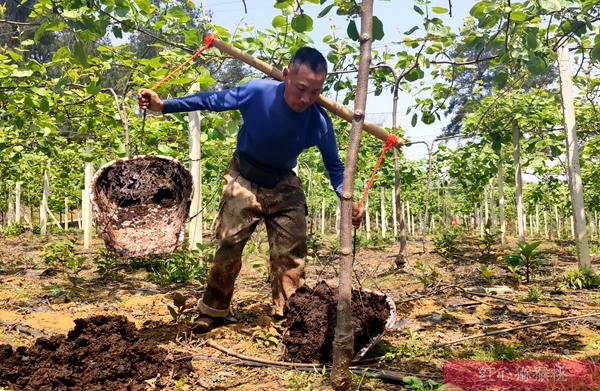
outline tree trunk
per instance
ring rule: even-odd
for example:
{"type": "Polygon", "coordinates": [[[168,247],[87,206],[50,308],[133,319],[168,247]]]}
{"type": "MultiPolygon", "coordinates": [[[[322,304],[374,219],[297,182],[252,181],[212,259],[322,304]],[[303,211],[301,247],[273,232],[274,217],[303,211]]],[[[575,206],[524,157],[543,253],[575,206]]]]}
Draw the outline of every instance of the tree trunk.
{"type": "Polygon", "coordinates": [[[503,185],[503,163],[501,155],[498,160],[498,190],[499,208],[500,230],[500,236],[501,242],[503,245],[506,241],[506,230],[505,207],[505,201],[503,185]]]}
{"type": "Polygon", "coordinates": [[[324,237],[325,231],[325,219],[326,221],[325,211],[326,203],[325,196],[322,197],[321,214],[321,226],[320,228],[321,236],[324,237]]]}
{"type": "Polygon", "coordinates": [[[380,189],[380,199],[381,221],[381,229],[382,237],[386,239],[387,225],[387,218],[385,208],[385,190],[383,186],[380,189]]]}
{"type": "Polygon", "coordinates": [[[560,220],[559,216],[558,207],[556,204],[554,207],[555,217],[556,235],[556,239],[560,239],[561,233],[560,220]]]}
{"type": "MultiPolygon", "coordinates": [[[[188,250],[196,250],[198,244],[202,244],[203,240],[203,222],[202,199],[202,178],[201,155],[201,143],[200,138],[201,120],[199,111],[193,111],[188,113],[188,129],[189,145],[190,169],[192,174],[194,190],[190,207],[189,214],[190,219],[188,225],[188,250]]],[[[199,85],[195,82],[190,90],[190,93],[199,90],[199,85]]]]}
{"type": "Polygon", "coordinates": [[[398,234],[397,225],[397,207],[396,200],[395,187],[392,187],[392,195],[391,199],[392,203],[392,211],[393,235],[394,239],[396,238],[398,234]]]}
{"type": "Polygon", "coordinates": [[[365,225],[367,241],[371,239],[371,228],[370,224],[371,224],[370,218],[369,203],[369,198],[368,193],[365,198],[365,225]]]}
{"type": "Polygon", "coordinates": [[[515,174],[515,182],[516,186],[515,193],[517,216],[517,232],[519,241],[525,241],[525,221],[523,199],[522,180],[522,176],[520,160],[520,131],[515,119],[512,122],[512,133],[513,155],[515,174]]]}
{"type": "Polygon", "coordinates": [[[580,268],[591,270],[591,263],[588,239],[586,229],[583,187],[580,173],[579,154],[577,143],[576,127],[574,106],[572,92],[572,81],[569,61],[568,50],[565,42],[558,50],[559,69],[565,133],[566,137],[570,192],[572,207],[572,215],[574,222],[574,233],[578,255],[580,268]]]}
{"type": "Polygon", "coordinates": [[[495,235],[497,231],[496,226],[496,214],[494,184],[494,178],[492,177],[490,178],[489,189],[489,196],[491,215],[491,223],[490,227],[491,233],[495,235]]]}
{"type": "Polygon", "coordinates": [[[64,202],[64,228],[66,231],[69,227],[69,208],[68,199],[69,198],[65,197],[64,202]]]}
{"type": "Polygon", "coordinates": [[[44,170],[43,190],[42,197],[42,201],[40,207],[40,231],[41,235],[47,235],[47,212],[48,208],[49,186],[49,170],[44,170]]]}
{"type": "Polygon", "coordinates": [[[371,57],[373,6],[373,0],[365,0],[361,7],[361,27],[359,64],[354,112],[344,174],[342,197],[342,208],[340,240],[341,254],[336,327],[333,345],[333,360],[331,376],[331,382],[334,389],[339,390],[348,390],[351,385],[351,375],[349,368],[354,352],[353,351],[354,339],[352,327],[351,297],[352,275],[352,218],[354,183],[358,152],[360,145],[361,133],[366,106],[369,70],[371,57]]]}
{"type": "Polygon", "coordinates": [[[83,194],[82,203],[83,219],[84,241],[84,248],[88,250],[91,246],[92,238],[92,211],[90,199],[91,187],[91,182],[93,174],[93,170],[92,163],[86,163],[84,171],[84,180],[85,186],[83,194]]]}
{"type": "Polygon", "coordinates": [[[17,181],[15,185],[15,221],[18,225],[21,221],[21,182],[17,181]]]}

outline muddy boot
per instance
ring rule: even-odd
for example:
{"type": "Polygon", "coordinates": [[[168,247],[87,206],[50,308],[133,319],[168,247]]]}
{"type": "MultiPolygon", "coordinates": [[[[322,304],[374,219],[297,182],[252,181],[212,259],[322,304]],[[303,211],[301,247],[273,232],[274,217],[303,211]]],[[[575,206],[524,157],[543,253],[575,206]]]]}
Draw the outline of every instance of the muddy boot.
{"type": "Polygon", "coordinates": [[[196,319],[194,323],[193,332],[197,334],[201,334],[206,333],[219,326],[224,323],[224,318],[212,317],[208,315],[201,315],[196,319]]]}

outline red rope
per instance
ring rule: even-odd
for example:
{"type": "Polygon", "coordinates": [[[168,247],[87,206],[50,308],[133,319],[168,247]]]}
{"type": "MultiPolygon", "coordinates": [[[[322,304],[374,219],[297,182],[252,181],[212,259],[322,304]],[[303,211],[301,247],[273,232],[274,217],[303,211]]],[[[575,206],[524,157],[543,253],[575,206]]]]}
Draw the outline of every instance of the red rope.
{"type": "Polygon", "coordinates": [[[368,193],[374,180],[376,174],[380,166],[384,156],[387,151],[396,144],[397,140],[397,136],[390,134],[387,139],[384,145],[381,153],[368,183],[365,189],[362,197],[359,203],[359,208],[362,207],[368,193]]]}
{"type": "Polygon", "coordinates": [[[204,46],[201,48],[166,76],[151,87],[152,90],[154,90],[160,86],[173,76],[176,73],[186,66],[200,54],[211,46],[216,37],[214,34],[206,34],[204,37],[204,46]]]}

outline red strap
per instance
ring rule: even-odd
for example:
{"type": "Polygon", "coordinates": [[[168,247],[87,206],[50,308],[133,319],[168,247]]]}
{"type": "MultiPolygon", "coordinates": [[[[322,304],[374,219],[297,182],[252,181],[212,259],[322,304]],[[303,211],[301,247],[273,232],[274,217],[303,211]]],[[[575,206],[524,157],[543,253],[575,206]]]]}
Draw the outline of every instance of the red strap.
{"type": "Polygon", "coordinates": [[[172,71],[166,76],[151,87],[152,90],[154,90],[164,83],[169,79],[176,73],[186,66],[200,54],[211,46],[216,37],[214,34],[205,34],[203,41],[204,41],[204,46],[197,51],[184,62],[172,71]]]}
{"type": "Polygon", "coordinates": [[[392,147],[396,144],[397,140],[397,136],[393,135],[394,134],[389,134],[387,139],[384,145],[381,153],[369,181],[365,189],[362,197],[359,203],[359,208],[361,208],[364,202],[373,182],[376,174],[380,166],[383,159],[385,153],[392,147]]]}

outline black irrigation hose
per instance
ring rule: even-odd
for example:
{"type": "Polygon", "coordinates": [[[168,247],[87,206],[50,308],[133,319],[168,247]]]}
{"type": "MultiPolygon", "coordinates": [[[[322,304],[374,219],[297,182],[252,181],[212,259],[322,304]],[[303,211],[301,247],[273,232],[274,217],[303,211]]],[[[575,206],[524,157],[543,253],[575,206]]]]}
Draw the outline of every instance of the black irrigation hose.
{"type": "MultiPolygon", "coordinates": [[[[225,359],[202,355],[193,355],[191,356],[182,356],[179,360],[187,359],[189,358],[199,360],[217,362],[215,363],[255,367],[265,367],[285,369],[294,369],[306,372],[319,372],[324,371],[329,373],[331,369],[326,366],[321,366],[317,365],[313,366],[298,366],[290,367],[276,364],[256,362],[245,360],[241,360],[225,359]]],[[[371,368],[350,367],[350,371],[354,374],[365,376],[371,378],[378,379],[388,383],[399,384],[404,384],[402,379],[405,375],[393,371],[370,369],[371,368]]]]}

